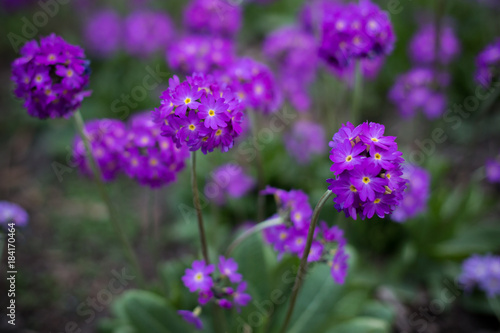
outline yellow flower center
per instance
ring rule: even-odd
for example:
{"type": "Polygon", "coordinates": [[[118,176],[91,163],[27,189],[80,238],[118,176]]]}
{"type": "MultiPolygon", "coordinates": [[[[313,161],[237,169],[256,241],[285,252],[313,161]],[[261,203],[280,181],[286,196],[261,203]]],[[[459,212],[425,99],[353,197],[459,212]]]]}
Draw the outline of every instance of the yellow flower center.
{"type": "Polygon", "coordinates": [[[38,82],[41,82],[42,81],[42,77],[43,76],[40,75],[36,76],[35,80],[38,82]]]}
{"type": "Polygon", "coordinates": [[[294,214],[294,216],[296,220],[300,220],[302,217],[300,213],[298,212],[294,214]]]}
{"type": "Polygon", "coordinates": [[[386,176],[389,180],[391,177],[392,176],[388,173],[387,172],[386,176]]]}
{"type": "Polygon", "coordinates": [[[209,115],[210,116],[214,116],[215,115],[215,111],[211,109],[211,111],[210,109],[208,113],[209,115]]]}
{"type": "Polygon", "coordinates": [[[193,124],[190,124],[188,128],[192,131],[194,131],[196,128],[197,127],[193,124]]]}
{"type": "Polygon", "coordinates": [[[374,142],[378,142],[379,140],[376,138],[375,138],[370,139],[374,142]]]}
{"type": "Polygon", "coordinates": [[[68,77],[72,77],[74,72],[72,71],[74,70],[69,69],[66,73],[68,77]]]}
{"type": "Polygon", "coordinates": [[[191,99],[189,98],[190,97],[186,98],[184,102],[186,103],[184,104],[188,104],[191,103],[191,99]]]}
{"type": "Polygon", "coordinates": [[[134,158],[134,160],[133,158],[131,162],[133,166],[137,166],[138,164],[138,160],[134,158]]]}
{"type": "Polygon", "coordinates": [[[381,155],[378,153],[376,153],[374,157],[375,159],[380,160],[381,159],[381,155]]]}
{"type": "Polygon", "coordinates": [[[296,240],[296,244],[299,245],[303,243],[304,241],[304,239],[303,238],[299,238],[296,240]]]}
{"type": "Polygon", "coordinates": [[[380,203],[381,199],[379,198],[378,198],[374,200],[375,205],[376,204],[380,203]]]}
{"type": "Polygon", "coordinates": [[[215,134],[218,136],[220,136],[222,134],[222,130],[220,129],[218,129],[215,134]]]}
{"type": "Polygon", "coordinates": [[[350,185],[350,187],[349,187],[352,192],[357,192],[357,190],[354,185],[350,185]]]}
{"type": "Polygon", "coordinates": [[[283,232],[279,234],[279,236],[281,240],[283,240],[287,238],[287,234],[283,232]]]}
{"type": "Polygon", "coordinates": [[[351,155],[350,155],[346,157],[345,161],[348,162],[352,161],[352,159],[353,159],[351,155]]]}
{"type": "Polygon", "coordinates": [[[50,54],[48,58],[48,59],[52,61],[52,60],[56,60],[54,59],[56,58],[54,54],[50,54]]]}
{"type": "Polygon", "coordinates": [[[199,273],[195,275],[195,279],[197,282],[201,282],[203,279],[203,274],[201,273],[199,273]]]}
{"type": "Polygon", "coordinates": [[[155,158],[151,158],[150,160],[150,164],[151,166],[155,166],[158,165],[158,160],[155,158]]]}
{"type": "Polygon", "coordinates": [[[362,181],[366,184],[368,184],[370,182],[370,178],[366,177],[363,177],[362,181]]]}

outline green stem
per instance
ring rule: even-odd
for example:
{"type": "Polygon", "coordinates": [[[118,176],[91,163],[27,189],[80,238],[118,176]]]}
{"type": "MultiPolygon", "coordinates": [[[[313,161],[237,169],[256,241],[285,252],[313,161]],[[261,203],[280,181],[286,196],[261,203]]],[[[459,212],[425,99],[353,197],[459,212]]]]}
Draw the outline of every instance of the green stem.
{"type": "Polygon", "coordinates": [[[311,222],[308,233],[306,245],[300,263],[293,288],[288,310],[286,316],[285,321],[281,329],[281,333],[285,333],[290,321],[295,305],[299,290],[302,284],[307,268],[307,261],[314,236],[314,233],[319,216],[322,209],[325,204],[332,194],[332,190],[327,190],[320,199],[317,204],[313,212],[311,222]]]}
{"type": "Polygon", "coordinates": [[[500,302],[499,302],[497,297],[488,297],[488,301],[492,310],[499,321],[500,323],[500,302]]]}
{"type": "Polygon", "coordinates": [[[196,151],[191,152],[191,182],[193,195],[193,199],[197,215],[198,226],[199,230],[200,240],[203,258],[208,266],[210,262],[208,254],[208,250],[204,225],[200,202],[196,174],[196,151]]]}
{"type": "Polygon", "coordinates": [[[356,61],[355,68],[354,89],[353,93],[352,110],[352,122],[355,126],[359,120],[360,113],[361,109],[363,89],[363,83],[361,61],[356,61]]]}
{"type": "Polygon", "coordinates": [[[264,189],[265,184],[264,171],[262,158],[260,150],[257,145],[258,133],[258,119],[255,110],[249,110],[248,114],[251,122],[252,133],[254,146],[256,149],[256,161],[257,177],[258,189],[257,214],[257,222],[261,222],[263,219],[265,208],[265,197],[259,193],[264,189]]]}
{"type": "Polygon", "coordinates": [[[75,124],[84,144],[86,151],[88,160],[92,169],[95,181],[98,187],[101,196],[107,208],[110,218],[110,220],[120,240],[124,250],[125,255],[135,269],[139,282],[139,286],[144,286],[144,279],[136,256],[118,220],[117,216],[106,188],[99,168],[92,153],[90,142],[84,131],[84,122],[79,109],[74,114],[75,124]]]}
{"type": "Polygon", "coordinates": [[[277,217],[262,222],[257,224],[244,232],[233,241],[229,246],[226,252],[226,257],[229,257],[233,250],[241,244],[241,243],[252,235],[265,229],[275,226],[283,224],[282,217],[277,217]]]}

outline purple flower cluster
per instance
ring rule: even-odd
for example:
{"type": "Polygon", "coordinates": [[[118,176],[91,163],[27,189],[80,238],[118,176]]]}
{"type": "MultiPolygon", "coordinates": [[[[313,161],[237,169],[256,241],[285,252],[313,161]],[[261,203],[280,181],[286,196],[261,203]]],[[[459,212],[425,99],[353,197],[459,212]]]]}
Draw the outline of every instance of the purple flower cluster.
{"type": "Polygon", "coordinates": [[[318,59],[316,47],[316,42],[313,35],[298,28],[293,26],[285,26],[271,33],[266,39],[263,46],[263,51],[267,58],[273,61],[278,68],[278,80],[283,88],[283,92],[297,110],[302,111],[307,111],[310,107],[311,101],[309,96],[308,87],[315,79],[318,63],[318,59]]]}
{"type": "MultiPolygon", "coordinates": [[[[198,261],[194,261],[191,268],[186,269],[185,274],[182,278],[184,285],[188,288],[190,292],[198,292],[198,303],[202,306],[213,300],[220,308],[230,309],[234,306],[239,312],[241,308],[247,305],[252,299],[250,295],[246,293],[247,283],[242,280],[242,275],[238,273],[238,265],[234,259],[220,256],[217,266],[212,264],[208,265],[202,260],[198,261]],[[218,271],[217,277],[214,277],[216,271],[218,271]]],[[[199,329],[203,328],[201,320],[198,318],[200,310],[199,307],[192,312],[183,310],[178,312],[186,321],[194,325],[199,329]]]]}
{"type": "Polygon", "coordinates": [[[242,11],[241,6],[235,5],[228,1],[222,0],[191,0],[184,10],[184,24],[191,32],[198,33],[204,33],[208,34],[228,37],[232,37],[236,35],[241,27],[242,17],[242,11]]]}
{"type": "Polygon", "coordinates": [[[430,184],[431,178],[429,172],[422,168],[414,166],[405,166],[402,177],[408,180],[403,199],[391,215],[391,219],[397,222],[403,222],[427,210],[427,203],[430,193],[430,184]]]}
{"type": "Polygon", "coordinates": [[[47,118],[68,117],[74,111],[80,107],[83,98],[90,95],[90,91],[83,91],[89,81],[89,70],[88,63],[85,59],[84,51],[78,46],[71,45],[55,34],[50,35],[40,39],[40,45],[34,40],[26,43],[21,50],[21,57],[14,61],[12,67],[12,80],[16,83],[15,95],[25,100],[24,105],[31,116],[42,119],[47,118]]]}
{"type": "Polygon", "coordinates": [[[335,208],[356,220],[358,213],[362,219],[372,218],[375,214],[382,218],[393,211],[403,198],[406,180],[402,178],[402,170],[401,163],[404,161],[393,136],[384,136],[385,126],[371,122],[366,122],[355,127],[350,123],[343,125],[330,142],[331,152],[330,158],[333,164],[330,170],[334,173],[335,178],[327,180],[330,184],[329,189],[337,196],[334,198],[335,208]]]}
{"type": "Polygon", "coordinates": [[[459,282],[464,286],[465,290],[470,291],[476,286],[487,294],[488,297],[495,297],[500,295],[500,256],[487,255],[483,256],[477,255],[473,255],[464,261],[462,265],[462,272],[459,278],[459,282]]]}
{"type": "Polygon", "coordinates": [[[223,205],[227,202],[227,197],[236,198],[242,197],[254,188],[256,183],[255,179],[245,173],[243,169],[240,165],[227,163],[215,169],[212,174],[212,181],[207,183],[204,190],[206,197],[214,201],[218,205],[223,205]]]}
{"type": "Polygon", "coordinates": [[[93,14],[87,19],[84,31],[84,36],[86,44],[89,50],[99,56],[104,57],[108,57],[115,53],[121,46],[122,40],[122,20],[118,13],[111,9],[106,9],[93,14]]]}
{"type": "Polygon", "coordinates": [[[304,120],[299,120],[293,126],[292,131],[284,135],[284,139],[286,150],[299,164],[309,164],[314,154],[323,154],[326,148],[325,141],[325,133],[323,127],[319,124],[304,120]]]}
{"type": "Polygon", "coordinates": [[[163,13],[159,12],[143,10],[144,11],[135,11],[125,19],[125,48],[130,54],[142,57],[147,57],[158,52],[164,52],[167,46],[172,40],[174,36],[174,27],[170,17],[163,13]]]}
{"type": "MultiPolygon", "coordinates": [[[[126,134],[125,124],[118,120],[108,119],[102,119],[98,120],[92,120],[87,122],[84,127],[86,135],[90,142],[93,156],[101,172],[104,181],[109,181],[113,180],[121,169],[121,163],[120,161],[124,146],[124,141],[126,134]]],[[[86,148],[81,138],[78,134],[75,138],[73,146],[73,155],[74,161],[82,173],[88,176],[92,176],[92,168],[89,161],[86,157],[86,148]]]]}
{"type": "Polygon", "coordinates": [[[394,46],[395,38],[394,32],[388,15],[377,6],[368,0],[362,0],[357,4],[352,3],[346,4],[326,5],[318,4],[327,11],[320,14],[315,13],[314,5],[309,9],[312,16],[318,15],[322,15],[321,32],[321,38],[319,52],[320,57],[331,67],[341,69],[349,66],[353,60],[367,58],[371,58],[386,55],[392,52],[394,46]]]}
{"type": "Polygon", "coordinates": [[[219,147],[222,152],[226,152],[233,147],[234,140],[242,131],[241,124],[243,117],[242,106],[237,97],[231,90],[218,82],[213,76],[195,73],[181,83],[177,75],[169,80],[169,87],[161,96],[161,106],[153,111],[153,120],[161,127],[162,135],[171,138],[176,143],[177,147],[187,146],[191,152],[199,149],[205,154],[219,147]]]}
{"type": "Polygon", "coordinates": [[[429,68],[416,68],[399,76],[396,80],[394,85],[389,92],[389,98],[397,107],[403,117],[408,118],[415,116],[416,112],[421,111],[430,119],[435,119],[441,116],[446,109],[447,101],[446,96],[443,91],[445,87],[449,84],[449,79],[448,75],[441,73],[437,73],[433,70],[429,68]]]}
{"type": "Polygon", "coordinates": [[[170,45],[167,51],[166,56],[169,67],[186,74],[190,74],[194,72],[211,73],[216,70],[226,68],[232,64],[236,56],[234,43],[230,40],[214,36],[192,35],[187,35],[177,40],[170,45]]]}
{"type": "Polygon", "coordinates": [[[477,56],[476,61],[476,68],[475,78],[477,82],[485,87],[490,87],[492,83],[500,77],[500,38],[489,45],[477,56]]]}
{"type": "MultiPolygon", "coordinates": [[[[287,253],[301,257],[303,254],[306,246],[307,236],[313,212],[308,201],[308,196],[303,192],[299,190],[293,190],[289,191],[268,187],[261,194],[273,194],[278,205],[279,215],[284,217],[285,221],[284,224],[268,228],[263,231],[264,238],[267,243],[271,244],[278,253],[278,259],[287,253]]],[[[346,241],[342,230],[336,226],[329,228],[323,220],[320,224],[320,231],[316,231],[314,237],[308,256],[308,262],[319,262],[328,263],[331,267],[331,274],[336,283],[340,284],[344,283],[348,267],[347,260],[349,256],[345,252],[346,241]]]]}
{"type": "Polygon", "coordinates": [[[239,59],[229,67],[226,71],[216,73],[217,76],[228,85],[245,107],[253,109],[264,114],[269,114],[277,111],[282,103],[282,95],[273,73],[267,66],[248,57],[244,57],[239,59]]]}
{"type": "Polygon", "coordinates": [[[21,207],[17,204],[5,201],[0,201],[0,226],[7,228],[9,223],[14,223],[18,227],[24,227],[27,225],[29,217],[26,211],[21,207]]]}
{"type": "Polygon", "coordinates": [[[189,153],[186,147],[177,147],[174,143],[171,138],[161,136],[158,126],[151,120],[150,112],[145,112],[134,116],[130,121],[124,145],[124,150],[122,154],[122,165],[124,170],[129,177],[136,180],[142,185],[149,186],[153,188],[160,187],[176,180],[176,174],[182,170],[185,166],[185,160],[189,157],[189,153]]]}
{"type": "Polygon", "coordinates": [[[488,159],[486,162],[485,167],[485,171],[487,180],[491,183],[500,183],[500,163],[498,160],[492,159],[488,159]]]}
{"type": "MultiPolygon", "coordinates": [[[[408,52],[413,62],[419,65],[432,65],[437,61],[435,60],[436,54],[435,47],[436,31],[434,24],[428,24],[421,27],[419,31],[415,34],[410,43],[408,52]]],[[[439,63],[446,65],[455,59],[460,51],[460,43],[456,36],[452,27],[445,24],[441,29],[439,43],[439,51],[437,55],[439,63]]]]}

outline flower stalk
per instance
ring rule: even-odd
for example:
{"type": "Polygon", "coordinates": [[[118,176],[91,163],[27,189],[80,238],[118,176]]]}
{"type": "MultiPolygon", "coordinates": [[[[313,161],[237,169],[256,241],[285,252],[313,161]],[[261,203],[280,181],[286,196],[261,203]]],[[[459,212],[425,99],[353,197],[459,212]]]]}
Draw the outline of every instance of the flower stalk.
{"type": "Polygon", "coordinates": [[[136,256],[120,224],[108,193],[103,181],[103,177],[92,153],[90,142],[85,132],[83,119],[79,110],[76,110],[73,117],[75,122],[75,125],[81,137],[85,147],[89,163],[93,173],[95,181],[98,187],[101,196],[107,208],[110,218],[110,220],[122,244],[125,255],[133,266],[139,281],[139,285],[144,286],[144,278],[136,256]]]}
{"type": "Polygon", "coordinates": [[[320,199],[317,204],[313,212],[312,218],[307,237],[306,245],[300,262],[299,267],[294,284],[290,301],[285,320],[280,333],[285,333],[290,321],[294,309],[298,294],[300,288],[307,270],[307,261],[313,240],[314,236],[314,233],[320,213],[324,205],[332,194],[332,190],[327,190],[320,199]]]}
{"type": "Polygon", "coordinates": [[[203,218],[199,197],[199,193],[198,188],[196,174],[196,151],[191,152],[191,181],[193,196],[193,200],[196,211],[200,238],[201,248],[204,261],[207,265],[210,263],[207,244],[203,218]]]}

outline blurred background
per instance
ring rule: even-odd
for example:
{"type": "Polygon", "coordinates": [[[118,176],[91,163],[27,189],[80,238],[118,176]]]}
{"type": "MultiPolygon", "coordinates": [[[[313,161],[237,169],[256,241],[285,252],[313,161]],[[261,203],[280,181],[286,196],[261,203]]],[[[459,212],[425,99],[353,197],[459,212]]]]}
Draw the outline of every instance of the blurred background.
{"type": "MultiPolygon", "coordinates": [[[[386,125],[386,135],[395,136],[405,159],[429,172],[431,182],[421,210],[413,216],[405,216],[398,223],[389,217],[352,221],[327,204],[320,218],[345,230],[352,258],[345,286],[331,286],[324,297],[325,292],[312,284],[305,286],[302,312],[311,305],[315,314],[301,316],[292,321],[292,332],[500,332],[500,322],[490,299],[479,288],[466,293],[457,282],[462,270],[462,262],[473,254],[500,254],[500,188],[494,177],[488,176],[487,161],[497,159],[500,152],[500,109],[498,80],[493,82],[489,91],[476,81],[477,55],[500,36],[500,6],[496,1],[462,0],[453,1],[437,0],[374,0],[390,17],[396,37],[395,47],[375,74],[364,76],[358,121],[373,121],[386,125]],[[396,84],[407,88],[422,83],[400,80],[403,74],[420,67],[418,52],[410,46],[415,35],[426,25],[437,26],[442,31],[450,29],[453,36],[440,38],[443,52],[450,51],[449,59],[435,66],[446,75],[445,84],[429,83],[427,88],[439,92],[445,99],[434,113],[411,98],[405,100],[391,94],[396,84]],[[466,107],[470,103],[470,110],[453,111],[455,105],[466,107]],[[413,102],[419,104],[411,111],[406,107],[413,102]]],[[[2,36],[0,43],[0,199],[16,202],[28,211],[31,221],[17,233],[17,327],[10,327],[5,316],[0,317],[0,332],[146,332],[146,326],[127,317],[121,294],[137,285],[133,279],[111,298],[92,307],[87,302],[102,291],[113,277],[127,267],[96,186],[71,163],[74,137],[77,133],[71,119],[40,120],[29,116],[13,92],[11,65],[25,41],[56,33],[72,44],[82,46],[91,62],[90,95],[81,105],[83,119],[110,118],[126,121],[134,114],[159,107],[161,93],[166,89],[170,76],[184,74],[172,59],[173,45],[186,34],[185,11],[187,0],[156,1],[152,0],[102,1],[82,0],[60,1],[1,0],[0,17],[2,36]],[[145,22],[134,23],[133,14],[146,11],[166,15],[171,26],[165,28],[159,22],[147,27],[145,22]]],[[[151,292],[165,298],[178,310],[194,303],[179,278],[198,252],[198,231],[193,213],[189,171],[187,167],[178,174],[177,181],[157,189],[142,186],[122,175],[107,185],[122,224],[137,253],[151,292]]],[[[327,188],[326,179],[332,178],[327,142],[351,116],[354,72],[341,73],[321,63],[306,90],[309,98],[304,107],[288,89],[278,120],[284,127],[259,141],[265,173],[265,183],[278,188],[304,190],[313,206],[327,188]],[[303,162],[286,146],[297,122],[316,122],[324,133],[324,140],[305,150],[317,150],[303,162]]],[[[301,0],[268,0],[241,2],[230,0],[225,4],[242,9],[241,29],[233,37],[237,56],[249,56],[268,65],[279,78],[280,60],[270,58],[263,47],[272,32],[284,26],[302,24],[305,2],[301,0]]],[[[256,187],[242,198],[229,198],[221,206],[207,200],[202,204],[212,253],[221,253],[241,229],[256,222],[255,208],[258,191],[256,187]]],[[[286,258],[278,262],[272,250],[253,238],[239,254],[243,271],[252,272],[263,294],[276,287],[282,272],[298,258],[286,258]],[[256,274],[265,260],[268,271],[256,274]]],[[[250,142],[246,133],[229,153],[198,154],[198,181],[201,188],[212,179],[214,168],[234,160],[255,180],[258,173],[238,144],[250,142]]],[[[278,323],[270,320],[274,324],[236,325],[235,332],[277,332],[278,323]]],[[[239,316],[245,320],[260,306],[258,296],[253,304],[239,316]]],[[[266,217],[277,211],[272,197],[266,197],[266,217]]],[[[2,277],[0,307],[6,308],[6,280],[2,277]]],[[[278,306],[271,316],[282,318],[286,306],[278,306]]],[[[269,126],[272,117],[260,116],[261,127],[269,126]]],[[[434,39],[422,41],[424,46],[434,43],[434,39]]]]}

